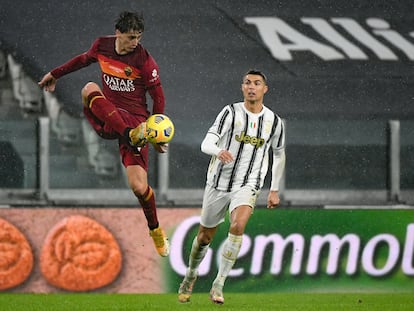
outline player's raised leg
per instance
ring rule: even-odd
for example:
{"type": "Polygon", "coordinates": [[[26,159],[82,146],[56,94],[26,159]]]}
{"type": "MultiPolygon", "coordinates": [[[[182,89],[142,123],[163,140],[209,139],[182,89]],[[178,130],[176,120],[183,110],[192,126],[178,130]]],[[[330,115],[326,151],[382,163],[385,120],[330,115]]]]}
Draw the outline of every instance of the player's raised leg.
{"type": "MultiPolygon", "coordinates": [[[[141,147],[146,144],[146,123],[144,122],[138,125],[136,128],[132,129],[126,125],[116,106],[105,98],[99,86],[93,82],[88,82],[83,88],[81,92],[85,114],[91,120],[91,115],[100,121],[102,128],[106,123],[106,125],[121,136],[125,136],[131,145],[141,147]]],[[[92,123],[96,131],[100,134],[100,129],[95,128],[94,124],[92,123]]]]}

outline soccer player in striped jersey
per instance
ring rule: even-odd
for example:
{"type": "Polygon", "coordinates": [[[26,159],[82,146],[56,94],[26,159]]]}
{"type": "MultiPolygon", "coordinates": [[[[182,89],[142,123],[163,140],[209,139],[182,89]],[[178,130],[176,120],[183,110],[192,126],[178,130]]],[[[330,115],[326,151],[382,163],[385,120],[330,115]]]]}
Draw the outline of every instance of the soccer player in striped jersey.
{"type": "MultiPolygon", "coordinates": [[[[100,37],[96,39],[89,50],[73,58],[64,64],[45,74],[38,84],[47,91],[53,92],[58,79],[69,73],[79,70],[93,63],[99,63],[101,71],[102,91],[98,83],[88,82],[81,91],[84,115],[99,136],[105,139],[117,139],[119,143],[119,150],[126,172],[129,185],[142,207],[148,224],[150,236],[153,240],[158,253],[162,256],[167,256],[169,252],[169,243],[166,234],[159,226],[154,192],[148,182],[147,174],[148,166],[148,146],[146,142],[146,121],[149,115],[148,106],[146,102],[147,91],[153,100],[152,114],[164,113],[165,101],[164,93],[161,84],[158,65],[150,54],[140,43],[144,30],[144,21],[140,14],[133,12],[122,12],[116,22],[115,27],[115,35],[100,37]]],[[[166,152],[168,146],[153,145],[158,152],[166,152]]]]}
{"type": "Polygon", "coordinates": [[[257,198],[263,186],[265,177],[268,171],[269,149],[273,151],[272,175],[270,189],[267,199],[267,208],[274,208],[280,203],[279,192],[279,185],[285,166],[285,135],[283,122],[279,116],[263,104],[264,96],[268,89],[266,77],[261,71],[250,70],[243,77],[241,89],[245,101],[226,106],[221,111],[208,131],[201,145],[201,151],[212,156],[207,173],[207,180],[202,204],[201,219],[197,236],[194,238],[189,259],[189,266],[178,292],[178,298],[181,303],[190,301],[192,290],[198,274],[198,268],[206,253],[219,225],[223,222],[228,210],[230,217],[230,226],[227,238],[223,247],[217,276],[213,282],[209,298],[215,303],[224,304],[223,288],[225,281],[237,258],[242,242],[242,237],[248,221],[254,210],[257,198]]]}

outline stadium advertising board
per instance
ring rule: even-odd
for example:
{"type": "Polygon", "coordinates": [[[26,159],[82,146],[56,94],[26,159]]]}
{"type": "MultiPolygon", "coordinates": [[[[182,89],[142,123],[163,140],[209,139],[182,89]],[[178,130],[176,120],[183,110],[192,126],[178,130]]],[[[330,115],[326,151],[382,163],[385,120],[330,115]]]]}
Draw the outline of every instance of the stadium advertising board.
{"type": "MultiPolygon", "coordinates": [[[[146,221],[141,208],[0,208],[0,292],[32,293],[81,292],[112,293],[165,293],[164,283],[163,263],[168,263],[168,259],[159,256],[149,235],[146,221]]],[[[199,209],[181,208],[166,208],[159,210],[159,217],[165,230],[170,234],[175,227],[185,219],[199,213],[199,209]]]]}
{"type": "MultiPolygon", "coordinates": [[[[0,212],[0,292],[31,293],[78,292],[89,291],[101,293],[176,293],[186,268],[191,244],[198,227],[200,208],[159,208],[159,218],[170,237],[171,251],[169,258],[159,257],[149,236],[145,220],[140,209],[134,208],[2,208],[0,212]]],[[[414,292],[414,210],[354,210],[284,209],[268,210],[257,208],[248,225],[239,257],[226,283],[226,292],[353,292],[357,291],[414,292]]],[[[219,229],[200,269],[200,275],[195,287],[194,292],[208,292],[216,273],[221,244],[227,234],[228,220],[219,229]]]]}
{"type": "MultiPolygon", "coordinates": [[[[414,212],[409,210],[323,210],[319,209],[269,210],[257,209],[254,214],[244,236],[243,245],[236,263],[226,283],[226,291],[261,291],[265,292],[288,291],[413,291],[414,261],[414,212]]],[[[170,258],[171,278],[170,291],[174,291],[185,272],[189,250],[198,225],[198,217],[194,216],[186,219],[178,225],[172,237],[172,249],[170,258]]],[[[200,269],[200,275],[195,291],[208,291],[216,273],[221,244],[227,233],[228,222],[219,231],[200,269]]]]}
{"type": "MultiPolygon", "coordinates": [[[[291,61],[295,58],[292,52],[299,51],[305,51],[310,53],[325,61],[329,61],[345,59],[358,60],[368,60],[370,56],[354,43],[341,34],[341,30],[347,35],[373,53],[375,57],[383,61],[399,61],[398,53],[393,52],[393,49],[401,51],[404,56],[411,61],[414,60],[414,45],[395,29],[392,29],[391,23],[385,19],[376,17],[369,17],[362,23],[353,18],[347,17],[318,18],[308,17],[302,17],[299,19],[302,24],[307,26],[315,32],[314,36],[309,36],[297,29],[282,18],[274,17],[245,17],[245,23],[256,26],[259,34],[263,42],[269,50],[274,58],[280,61],[291,61]],[[314,37],[323,38],[329,43],[323,43],[314,37]],[[385,44],[381,42],[378,38],[384,39],[385,44]]],[[[408,34],[412,36],[412,31],[408,34]]]]}

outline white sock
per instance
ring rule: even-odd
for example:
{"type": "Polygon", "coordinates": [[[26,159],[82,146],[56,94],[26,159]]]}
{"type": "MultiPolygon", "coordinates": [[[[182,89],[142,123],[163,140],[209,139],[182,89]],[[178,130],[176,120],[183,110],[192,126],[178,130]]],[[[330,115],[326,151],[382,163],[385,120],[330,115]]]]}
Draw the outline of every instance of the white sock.
{"type": "Polygon", "coordinates": [[[229,233],[226,241],[223,247],[219,267],[218,273],[213,283],[214,285],[222,287],[224,286],[224,283],[236,260],[240,250],[242,242],[242,235],[239,236],[229,233]]]}
{"type": "Polygon", "coordinates": [[[209,243],[208,245],[199,245],[198,241],[196,236],[193,241],[190,255],[189,260],[189,267],[187,271],[187,275],[193,278],[196,274],[199,266],[201,262],[204,258],[209,247],[209,243]]]}

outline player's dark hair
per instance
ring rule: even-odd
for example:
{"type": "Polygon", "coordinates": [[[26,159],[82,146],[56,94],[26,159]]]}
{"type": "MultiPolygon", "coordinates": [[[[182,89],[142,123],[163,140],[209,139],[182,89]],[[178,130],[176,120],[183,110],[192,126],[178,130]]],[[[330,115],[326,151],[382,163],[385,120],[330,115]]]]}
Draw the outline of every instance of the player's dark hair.
{"type": "Polygon", "coordinates": [[[143,14],[134,12],[125,11],[120,13],[119,18],[116,20],[115,29],[119,30],[121,33],[125,33],[131,31],[138,31],[143,32],[144,30],[144,21],[143,14]]]}
{"type": "Polygon", "coordinates": [[[252,69],[248,71],[247,71],[243,77],[245,77],[245,76],[250,74],[254,75],[258,75],[262,77],[266,85],[267,83],[267,79],[266,75],[262,72],[258,70],[252,69]]]}

